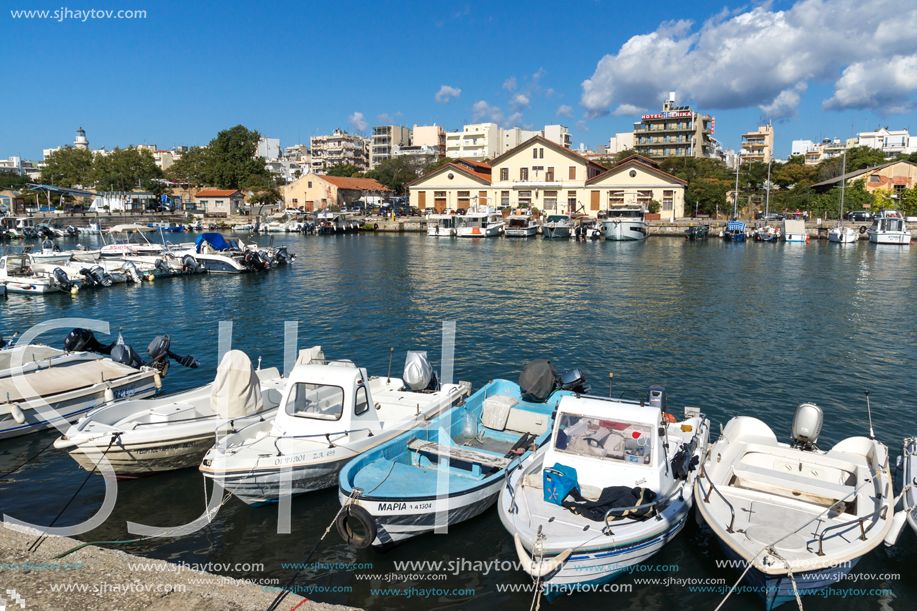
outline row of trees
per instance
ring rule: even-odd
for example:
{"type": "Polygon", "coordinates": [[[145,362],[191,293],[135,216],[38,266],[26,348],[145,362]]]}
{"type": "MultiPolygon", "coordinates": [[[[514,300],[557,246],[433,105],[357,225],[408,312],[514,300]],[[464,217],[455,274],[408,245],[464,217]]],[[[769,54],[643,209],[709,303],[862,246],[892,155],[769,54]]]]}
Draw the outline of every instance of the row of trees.
{"type": "Polygon", "coordinates": [[[357,166],[351,164],[334,166],[327,171],[327,175],[373,179],[399,194],[406,194],[408,184],[423,175],[453,161],[450,157],[435,161],[427,161],[419,158],[399,156],[381,162],[373,169],[362,173],[357,166]]]}

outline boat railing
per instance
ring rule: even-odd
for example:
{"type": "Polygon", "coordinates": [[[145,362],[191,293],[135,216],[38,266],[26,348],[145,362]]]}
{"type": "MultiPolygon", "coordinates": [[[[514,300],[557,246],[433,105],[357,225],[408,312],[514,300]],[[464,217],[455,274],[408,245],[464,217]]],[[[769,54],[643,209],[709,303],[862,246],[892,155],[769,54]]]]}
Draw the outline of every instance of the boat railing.
{"type": "Polygon", "coordinates": [[[861,534],[859,539],[866,542],[866,532],[872,529],[875,524],[875,520],[879,517],[885,521],[888,509],[888,503],[874,510],[872,514],[854,519],[844,523],[835,525],[824,529],[819,537],[819,548],[817,554],[820,557],[825,555],[823,551],[823,541],[825,534],[830,531],[851,526],[855,524],[859,525],[861,534]],[[864,527],[864,523],[867,519],[874,521],[868,528],[864,527]],[[879,516],[880,512],[883,515],[879,516]]]}
{"type": "Polygon", "coordinates": [[[368,431],[369,437],[373,437],[373,429],[368,427],[349,430],[339,431],[331,433],[325,433],[306,435],[280,435],[275,438],[274,445],[277,452],[277,456],[284,456],[279,448],[278,443],[281,439],[303,439],[324,437],[329,444],[328,448],[335,448],[334,442],[352,433],[368,431]],[[339,435],[333,441],[331,435],[339,435]]]}
{"type": "MultiPolygon", "coordinates": [[[[603,517],[604,528],[603,529],[603,534],[610,534],[610,525],[607,520],[616,512],[625,512],[643,510],[654,510],[657,520],[662,519],[659,511],[659,507],[665,508],[674,497],[682,494],[683,485],[677,485],[673,491],[666,496],[649,503],[627,507],[613,507],[608,510],[603,517]]],[[[612,517],[625,517],[624,515],[620,515],[612,517]]]]}
{"type": "Polygon", "coordinates": [[[510,480],[511,474],[515,469],[521,466],[521,461],[516,467],[510,468],[514,461],[518,459],[520,455],[514,455],[505,469],[505,485],[510,495],[511,500],[509,512],[511,514],[515,513],[516,510],[514,486],[512,485],[510,480]]]}
{"type": "Polygon", "coordinates": [[[732,505],[728,500],[716,487],[706,470],[704,463],[702,463],[700,473],[697,481],[703,493],[703,487],[702,478],[706,477],[706,478],[710,486],[710,489],[704,493],[704,502],[709,504],[709,497],[711,492],[715,492],[726,504],[730,510],[731,514],[731,519],[727,529],[727,532],[731,534],[734,533],[735,510],[732,505]]]}

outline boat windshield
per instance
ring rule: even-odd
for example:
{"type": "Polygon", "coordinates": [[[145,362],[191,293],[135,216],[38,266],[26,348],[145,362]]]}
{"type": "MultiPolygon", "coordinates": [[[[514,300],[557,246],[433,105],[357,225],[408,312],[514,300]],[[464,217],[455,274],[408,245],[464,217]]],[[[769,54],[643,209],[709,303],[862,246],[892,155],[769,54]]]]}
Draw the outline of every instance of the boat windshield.
{"type": "Polygon", "coordinates": [[[642,216],[641,211],[634,209],[624,209],[620,210],[610,209],[608,212],[608,218],[641,218],[642,216]]]}
{"type": "Polygon", "coordinates": [[[286,405],[286,413],[294,417],[309,418],[323,420],[339,420],[343,413],[344,393],[342,388],[337,386],[303,383],[297,383],[292,390],[286,405]]]}
{"type": "Polygon", "coordinates": [[[645,465],[650,465],[652,457],[652,430],[648,425],[614,421],[573,414],[563,414],[555,438],[555,447],[558,451],[587,457],[645,465]]]}
{"type": "Polygon", "coordinates": [[[567,221],[569,217],[565,215],[550,215],[546,220],[547,223],[555,223],[567,221]]]}
{"type": "Polygon", "coordinates": [[[438,219],[438,223],[440,227],[447,228],[451,228],[455,226],[454,217],[448,217],[446,218],[442,218],[438,219]]]}

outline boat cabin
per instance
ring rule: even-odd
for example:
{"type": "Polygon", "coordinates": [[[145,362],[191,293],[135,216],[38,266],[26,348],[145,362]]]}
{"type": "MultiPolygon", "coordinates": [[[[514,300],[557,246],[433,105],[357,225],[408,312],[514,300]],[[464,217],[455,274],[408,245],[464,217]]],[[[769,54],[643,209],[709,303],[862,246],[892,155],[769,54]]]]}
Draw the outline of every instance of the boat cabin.
{"type": "Polygon", "coordinates": [[[606,219],[631,219],[644,220],[647,211],[643,207],[623,206],[613,206],[608,209],[606,219]]]}
{"type": "Polygon", "coordinates": [[[897,210],[890,210],[884,211],[875,217],[873,221],[872,230],[879,233],[900,232],[906,231],[905,219],[897,210]]]}
{"type": "Polygon", "coordinates": [[[531,214],[527,211],[517,210],[505,220],[507,229],[524,229],[528,228],[534,224],[531,214]]]}
{"type": "Polygon", "coordinates": [[[476,228],[484,229],[504,222],[503,216],[498,212],[489,208],[472,208],[467,211],[465,215],[459,219],[459,227],[476,228]]]}
{"type": "Polygon", "coordinates": [[[31,267],[31,257],[26,254],[10,254],[0,257],[0,276],[11,277],[30,277],[33,273],[31,267]]]}
{"type": "Polygon", "coordinates": [[[556,464],[575,468],[579,485],[599,490],[611,486],[642,487],[652,489],[658,494],[665,494],[672,479],[666,467],[666,453],[660,433],[662,414],[660,408],[629,401],[578,397],[564,397],[559,404],[549,449],[545,455],[544,468],[551,468],[556,464]]]}

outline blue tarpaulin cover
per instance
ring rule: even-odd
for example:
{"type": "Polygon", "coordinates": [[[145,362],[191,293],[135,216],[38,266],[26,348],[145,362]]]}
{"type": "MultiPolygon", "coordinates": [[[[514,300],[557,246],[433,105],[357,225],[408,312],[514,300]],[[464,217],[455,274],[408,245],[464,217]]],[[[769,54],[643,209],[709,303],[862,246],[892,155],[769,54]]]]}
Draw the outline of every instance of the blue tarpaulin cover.
{"type": "Polygon", "coordinates": [[[727,231],[735,231],[744,232],[746,227],[746,223],[739,221],[730,221],[727,225],[727,231]]]}
{"type": "Polygon", "coordinates": [[[216,250],[223,250],[231,248],[231,246],[220,233],[204,233],[196,239],[196,252],[200,254],[202,243],[206,241],[210,246],[216,250]]]}

